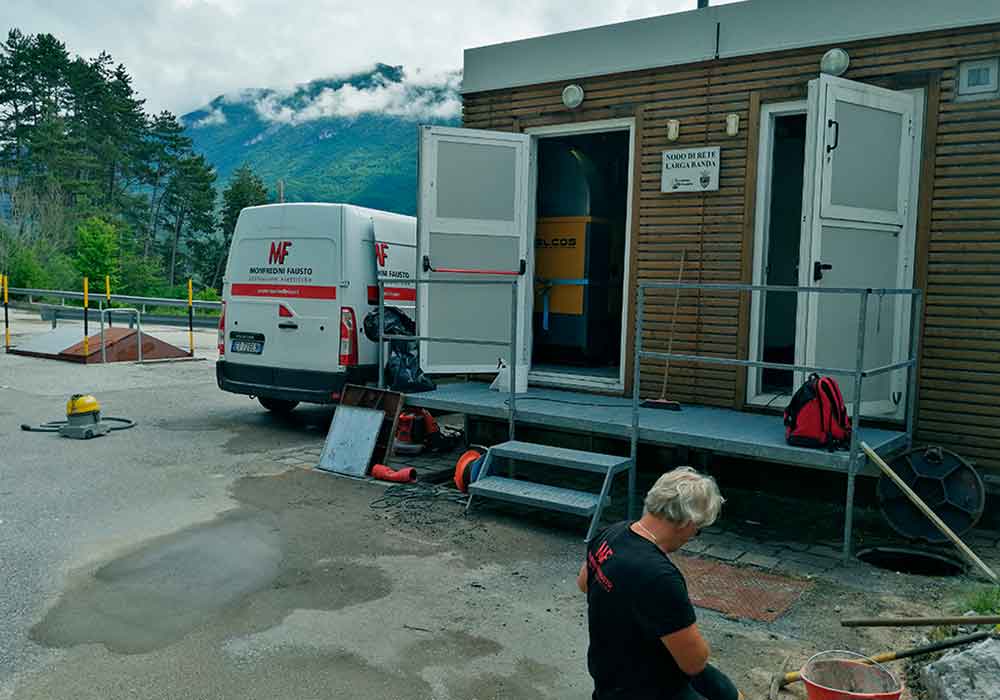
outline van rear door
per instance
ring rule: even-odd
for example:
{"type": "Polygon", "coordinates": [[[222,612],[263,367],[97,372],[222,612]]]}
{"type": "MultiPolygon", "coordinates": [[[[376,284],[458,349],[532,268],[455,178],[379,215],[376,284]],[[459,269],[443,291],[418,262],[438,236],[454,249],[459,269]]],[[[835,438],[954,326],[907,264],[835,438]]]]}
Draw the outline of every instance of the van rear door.
{"type": "Polygon", "coordinates": [[[294,370],[334,372],[340,370],[340,308],[338,299],[342,248],[342,209],[334,206],[294,205],[276,205],[245,210],[241,217],[230,258],[228,277],[230,292],[227,308],[227,362],[294,370]]]}

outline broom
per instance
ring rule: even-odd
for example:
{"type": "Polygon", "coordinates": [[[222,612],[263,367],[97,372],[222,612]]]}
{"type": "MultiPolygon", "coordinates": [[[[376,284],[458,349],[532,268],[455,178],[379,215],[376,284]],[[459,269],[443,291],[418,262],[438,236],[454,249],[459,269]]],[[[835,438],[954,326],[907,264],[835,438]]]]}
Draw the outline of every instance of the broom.
{"type": "MultiPolygon", "coordinates": [[[[659,398],[642,401],[641,407],[665,410],[680,411],[681,407],[677,401],[666,399],[666,393],[668,382],[670,362],[669,358],[665,360],[664,375],[659,398]]],[[[671,354],[676,320],[678,311],[680,287],[676,287],[675,296],[668,340],[667,355],[671,354]]],[[[677,282],[682,282],[687,250],[682,250],[677,282]]]]}

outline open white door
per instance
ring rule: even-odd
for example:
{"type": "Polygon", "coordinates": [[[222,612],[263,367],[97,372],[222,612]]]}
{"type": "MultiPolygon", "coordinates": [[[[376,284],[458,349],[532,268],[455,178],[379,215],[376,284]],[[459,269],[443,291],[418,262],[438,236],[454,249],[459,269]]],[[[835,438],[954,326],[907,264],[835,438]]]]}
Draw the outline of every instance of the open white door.
{"type": "MultiPolygon", "coordinates": [[[[517,281],[517,392],[526,391],[530,356],[530,282],[532,278],[530,242],[534,240],[534,143],[530,135],[467,129],[425,126],[420,129],[418,223],[417,227],[418,275],[421,279],[517,281]]],[[[474,284],[419,284],[417,302],[420,334],[440,338],[458,338],[491,341],[510,340],[512,294],[510,286],[474,284]]],[[[500,359],[510,365],[509,347],[422,341],[419,358],[426,373],[496,373],[500,359]]]]}
{"type": "MultiPolygon", "coordinates": [[[[800,279],[802,286],[874,288],[910,288],[913,280],[913,248],[915,221],[910,203],[914,190],[916,100],[913,95],[824,75],[809,84],[807,161],[803,205],[803,244],[800,262],[800,279]]],[[[805,306],[805,363],[825,367],[854,368],[856,364],[859,297],[851,295],[811,294],[805,306]]],[[[904,360],[910,345],[910,297],[876,295],[869,300],[863,366],[867,369],[904,360]]],[[[905,405],[905,371],[865,379],[862,392],[863,414],[900,418],[905,405]]],[[[849,405],[855,396],[853,377],[837,377],[849,405]]]]}

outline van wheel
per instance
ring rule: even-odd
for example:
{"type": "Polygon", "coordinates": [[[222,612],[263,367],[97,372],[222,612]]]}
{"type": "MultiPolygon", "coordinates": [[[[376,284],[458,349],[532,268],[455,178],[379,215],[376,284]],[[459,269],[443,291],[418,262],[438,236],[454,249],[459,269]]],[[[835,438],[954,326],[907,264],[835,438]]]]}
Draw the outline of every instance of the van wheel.
{"type": "Polygon", "coordinates": [[[258,397],[258,400],[263,407],[269,411],[279,414],[285,414],[289,413],[298,405],[298,401],[285,400],[263,397],[258,397]]]}

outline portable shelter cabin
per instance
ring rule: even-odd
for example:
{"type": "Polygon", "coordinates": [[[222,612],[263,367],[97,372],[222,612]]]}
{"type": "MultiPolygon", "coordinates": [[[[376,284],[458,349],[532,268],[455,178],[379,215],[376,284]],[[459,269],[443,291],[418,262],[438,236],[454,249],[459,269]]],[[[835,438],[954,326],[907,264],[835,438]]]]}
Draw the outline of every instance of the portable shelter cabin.
{"type": "MultiPolygon", "coordinates": [[[[717,283],[920,290],[924,301],[918,310],[907,295],[873,295],[864,322],[864,366],[896,365],[915,347],[919,364],[912,393],[903,368],[864,382],[862,414],[890,428],[914,423],[916,441],[945,445],[974,460],[990,481],[1000,477],[1000,285],[996,273],[1000,257],[1000,4],[976,0],[944,3],[750,0],[733,4],[466,50],[463,85],[463,129],[425,128],[422,132],[418,240],[425,276],[446,263],[456,269],[526,270],[517,296],[519,384],[594,390],[603,393],[658,395],[664,363],[645,359],[633,373],[638,287],[653,282],[717,283]],[[571,358],[561,367],[538,361],[530,320],[540,304],[537,264],[538,205],[548,200],[549,143],[564,144],[602,162],[610,216],[621,217],[614,255],[620,255],[620,311],[605,331],[621,343],[613,373],[571,358]]],[[[848,296],[684,288],[674,317],[674,289],[647,289],[641,347],[664,351],[673,335],[674,352],[755,362],[854,367],[859,303],[848,296]]],[[[669,397],[683,402],[749,413],[784,406],[804,375],[779,368],[673,361],[669,373],[669,397]]],[[[450,352],[445,344],[428,344],[427,370],[486,371],[496,367],[496,348],[450,352]]],[[[466,336],[504,334],[511,301],[502,295],[480,300],[480,326],[464,325],[466,336]]],[[[430,292],[418,306],[427,333],[449,336],[447,305],[430,292]]],[[[854,390],[850,377],[841,381],[849,402],[854,390]]]]}

